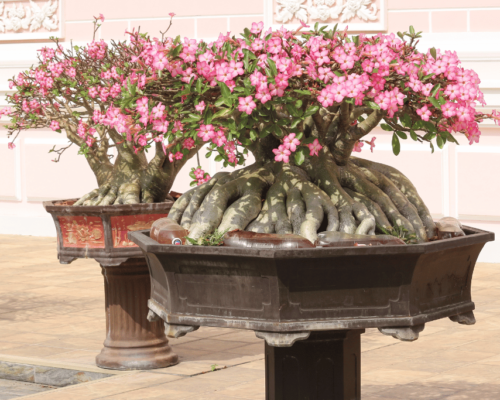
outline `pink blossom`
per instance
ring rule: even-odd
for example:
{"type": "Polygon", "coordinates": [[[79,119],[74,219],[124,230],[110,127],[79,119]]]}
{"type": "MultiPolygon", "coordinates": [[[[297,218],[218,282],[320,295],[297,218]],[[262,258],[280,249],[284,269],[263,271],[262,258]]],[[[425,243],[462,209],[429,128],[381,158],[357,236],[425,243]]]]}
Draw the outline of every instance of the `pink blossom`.
{"type": "Polygon", "coordinates": [[[205,108],[205,103],[206,102],[202,101],[198,103],[195,107],[196,110],[200,112],[204,112],[203,111],[205,108]]]}
{"type": "Polygon", "coordinates": [[[353,151],[356,152],[361,152],[362,150],[363,145],[364,147],[364,143],[359,141],[356,141],[356,143],[354,145],[353,151]]]}
{"type": "Polygon", "coordinates": [[[181,147],[189,150],[195,147],[195,143],[194,139],[190,138],[186,138],[183,143],[181,147]]]}
{"type": "Polygon", "coordinates": [[[174,156],[175,160],[181,160],[183,157],[184,156],[183,153],[179,152],[176,152],[174,156]]]}
{"type": "Polygon", "coordinates": [[[101,20],[102,24],[104,22],[105,18],[103,14],[102,13],[98,15],[100,16],[95,19],[97,20],[101,20]]]}
{"type": "Polygon", "coordinates": [[[58,121],[53,120],[50,125],[50,128],[54,131],[56,131],[60,129],[60,126],[58,121]]]}
{"type": "Polygon", "coordinates": [[[323,146],[319,143],[318,139],[316,139],[311,143],[307,144],[308,147],[310,151],[310,156],[318,156],[319,151],[321,150],[323,146]]]}
{"type": "Polygon", "coordinates": [[[441,108],[443,112],[443,116],[448,118],[452,117],[456,115],[456,107],[455,103],[449,102],[448,102],[443,105],[442,106],[441,108]]]}
{"type": "Polygon", "coordinates": [[[421,119],[425,121],[429,121],[429,119],[432,114],[433,113],[429,110],[428,109],[427,105],[425,105],[421,108],[416,110],[416,112],[419,116],[420,114],[421,119]]]}
{"type": "Polygon", "coordinates": [[[262,30],[264,25],[262,21],[257,23],[252,23],[251,32],[252,33],[256,35],[260,33],[262,30]]]}
{"type": "Polygon", "coordinates": [[[223,131],[221,130],[220,130],[216,132],[212,138],[213,143],[214,143],[219,147],[223,145],[223,144],[227,142],[227,139],[223,131]]]}
{"type": "Polygon", "coordinates": [[[280,145],[277,149],[273,149],[273,153],[275,154],[275,161],[280,162],[288,163],[289,161],[289,157],[291,153],[284,145],[280,145]]]}
{"type": "Polygon", "coordinates": [[[199,129],[198,130],[198,137],[199,137],[205,142],[206,142],[213,138],[215,134],[214,129],[212,125],[201,125],[199,129]]]}
{"type": "Polygon", "coordinates": [[[154,118],[159,119],[163,118],[165,107],[163,104],[159,104],[154,107],[153,108],[151,114],[154,118]]]}
{"type": "Polygon", "coordinates": [[[139,135],[137,139],[138,144],[143,147],[147,145],[147,140],[145,136],[146,135],[139,135]]]}
{"type": "Polygon", "coordinates": [[[147,114],[149,113],[148,102],[148,98],[145,96],[136,101],[136,107],[137,111],[141,114],[147,114]]]}
{"type": "Polygon", "coordinates": [[[14,143],[13,142],[9,142],[11,143],[8,143],[8,149],[12,150],[16,147],[14,143]]]}
{"type": "Polygon", "coordinates": [[[300,145],[300,140],[298,140],[295,136],[297,135],[294,133],[290,133],[289,135],[284,137],[283,143],[286,149],[290,150],[291,152],[295,152],[298,145],[300,145]]]}
{"type": "Polygon", "coordinates": [[[249,116],[252,112],[254,108],[255,110],[256,106],[252,96],[251,96],[244,97],[239,97],[239,105],[238,110],[247,113],[249,116]]]}
{"type": "Polygon", "coordinates": [[[172,12],[168,14],[170,15],[168,16],[171,16],[173,18],[176,14],[172,12]]]}
{"type": "Polygon", "coordinates": [[[369,143],[371,152],[373,153],[373,149],[375,148],[375,143],[376,137],[372,137],[371,141],[369,143]]]}

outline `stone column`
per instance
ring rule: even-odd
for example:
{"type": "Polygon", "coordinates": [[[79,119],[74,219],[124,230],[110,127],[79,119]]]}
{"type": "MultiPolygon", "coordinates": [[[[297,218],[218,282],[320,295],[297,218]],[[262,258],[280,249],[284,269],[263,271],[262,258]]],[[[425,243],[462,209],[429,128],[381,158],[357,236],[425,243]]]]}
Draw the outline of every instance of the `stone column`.
{"type": "Polygon", "coordinates": [[[106,331],[107,336],[100,354],[96,358],[96,365],[102,368],[124,370],[163,368],[178,363],[178,356],[172,352],[165,335],[163,321],[148,322],[147,316],[149,311],[147,303],[151,292],[150,276],[145,258],[132,258],[119,260],[109,260],[98,259],[102,269],[105,287],[106,331]]]}

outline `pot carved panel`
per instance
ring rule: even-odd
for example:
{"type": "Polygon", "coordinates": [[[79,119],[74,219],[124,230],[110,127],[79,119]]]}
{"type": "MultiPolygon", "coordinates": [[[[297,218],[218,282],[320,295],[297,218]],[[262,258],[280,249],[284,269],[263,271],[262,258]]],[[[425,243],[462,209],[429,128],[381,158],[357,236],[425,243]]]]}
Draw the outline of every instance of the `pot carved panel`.
{"type": "Polygon", "coordinates": [[[128,239],[127,234],[131,231],[150,229],[155,220],[169,216],[166,214],[141,214],[139,215],[117,216],[113,216],[110,218],[113,243],[114,248],[138,247],[137,245],[128,239]]]}
{"type": "Polygon", "coordinates": [[[58,217],[61,229],[63,242],[64,247],[85,248],[104,248],[105,246],[103,221],[100,217],[84,216],[60,216],[58,217]]]}

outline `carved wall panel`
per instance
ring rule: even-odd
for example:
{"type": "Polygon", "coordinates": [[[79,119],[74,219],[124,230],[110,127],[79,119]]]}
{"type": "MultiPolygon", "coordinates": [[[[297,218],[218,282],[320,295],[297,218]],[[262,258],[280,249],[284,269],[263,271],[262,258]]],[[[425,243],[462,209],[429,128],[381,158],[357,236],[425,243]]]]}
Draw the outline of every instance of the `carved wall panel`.
{"type": "Polygon", "coordinates": [[[338,23],[341,30],[348,26],[350,31],[361,31],[365,32],[386,30],[386,0],[268,0],[267,9],[267,19],[269,24],[276,28],[284,24],[288,28],[300,27],[300,21],[312,26],[318,21],[321,25],[326,24],[333,26],[338,23]]]}
{"type": "Polygon", "coordinates": [[[52,36],[58,37],[62,37],[61,4],[61,0],[41,0],[15,1],[5,0],[0,3],[0,41],[32,40],[47,39],[52,36]]]}

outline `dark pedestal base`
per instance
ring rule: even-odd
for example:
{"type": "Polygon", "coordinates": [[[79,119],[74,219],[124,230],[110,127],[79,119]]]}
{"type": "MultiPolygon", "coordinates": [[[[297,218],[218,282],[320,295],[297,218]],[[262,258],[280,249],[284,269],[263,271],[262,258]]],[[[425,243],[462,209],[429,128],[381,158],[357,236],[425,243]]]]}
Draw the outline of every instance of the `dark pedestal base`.
{"type": "Polygon", "coordinates": [[[266,400],[356,400],[361,399],[360,385],[361,381],[360,336],[365,330],[327,331],[312,332],[308,339],[295,342],[292,347],[271,347],[266,343],[265,347],[266,367],[266,400]]]}
{"type": "Polygon", "coordinates": [[[104,342],[104,347],[96,359],[97,366],[108,369],[127,370],[163,368],[178,363],[178,356],[172,352],[165,335],[163,321],[150,322],[147,320],[148,308],[147,303],[150,296],[150,277],[145,258],[134,258],[123,262],[117,266],[108,266],[101,264],[105,287],[106,327],[107,336],[104,342]]]}

